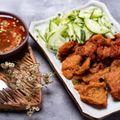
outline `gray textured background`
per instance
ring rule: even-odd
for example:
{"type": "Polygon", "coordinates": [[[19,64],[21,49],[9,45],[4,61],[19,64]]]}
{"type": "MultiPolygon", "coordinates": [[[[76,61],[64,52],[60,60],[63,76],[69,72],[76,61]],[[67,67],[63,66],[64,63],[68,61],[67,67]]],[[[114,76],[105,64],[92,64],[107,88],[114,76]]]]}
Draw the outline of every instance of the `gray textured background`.
{"type": "MultiPolygon", "coordinates": [[[[40,112],[36,113],[30,118],[27,117],[25,113],[5,112],[0,112],[0,120],[88,120],[88,119],[83,117],[80,113],[76,106],[67,93],[57,77],[55,76],[51,79],[55,82],[48,87],[48,88],[43,90],[43,94],[44,100],[43,104],[42,109],[40,112]]],[[[6,11],[14,13],[22,18],[26,23],[29,28],[29,26],[31,21],[36,20],[44,19],[56,14],[57,12],[67,10],[71,8],[76,7],[88,1],[89,0],[18,0],[0,0],[0,11],[6,11]]],[[[30,38],[29,40],[31,43],[38,60],[41,64],[40,68],[42,72],[53,72],[51,68],[47,62],[44,56],[41,52],[38,46],[36,48],[36,44],[30,38]]],[[[120,1],[118,0],[100,0],[103,2],[107,5],[110,11],[114,17],[119,23],[120,21],[120,13],[119,15],[120,7],[120,1]]],[[[105,120],[120,120],[120,113],[118,113],[104,119],[105,120]]]]}

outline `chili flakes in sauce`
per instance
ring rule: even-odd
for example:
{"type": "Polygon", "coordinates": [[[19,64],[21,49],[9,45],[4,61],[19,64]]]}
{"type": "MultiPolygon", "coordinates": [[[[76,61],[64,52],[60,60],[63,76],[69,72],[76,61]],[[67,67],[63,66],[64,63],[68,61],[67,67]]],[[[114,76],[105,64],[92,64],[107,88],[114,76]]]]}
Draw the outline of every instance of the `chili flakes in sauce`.
{"type": "Polygon", "coordinates": [[[0,53],[4,53],[13,49],[20,45],[23,40],[25,39],[26,33],[24,27],[23,28],[22,24],[18,19],[14,18],[4,17],[0,17],[0,53]]]}

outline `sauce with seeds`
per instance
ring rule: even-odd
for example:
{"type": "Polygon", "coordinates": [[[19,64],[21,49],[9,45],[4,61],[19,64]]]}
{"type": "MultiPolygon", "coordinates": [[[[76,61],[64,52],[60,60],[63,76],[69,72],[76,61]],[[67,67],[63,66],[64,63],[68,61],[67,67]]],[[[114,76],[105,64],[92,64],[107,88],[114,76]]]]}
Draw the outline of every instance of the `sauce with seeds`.
{"type": "Polygon", "coordinates": [[[24,27],[23,27],[21,22],[17,19],[16,18],[0,16],[0,53],[4,53],[13,49],[20,45],[25,38],[26,34],[24,27]]]}

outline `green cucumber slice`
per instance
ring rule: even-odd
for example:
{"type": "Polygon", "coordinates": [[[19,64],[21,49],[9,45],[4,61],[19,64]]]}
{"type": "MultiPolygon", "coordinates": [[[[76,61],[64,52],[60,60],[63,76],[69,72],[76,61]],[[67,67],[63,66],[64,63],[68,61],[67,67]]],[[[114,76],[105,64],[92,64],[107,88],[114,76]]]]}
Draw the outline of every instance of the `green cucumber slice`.
{"type": "Polygon", "coordinates": [[[92,18],[92,20],[97,21],[98,21],[98,18],[92,18]]]}
{"type": "Polygon", "coordinates": [[[100,34],[104,34],[110,31],[109,30],[109,29],[104,26],[102,26],[97,22],[91,19],[86,18],[85,20],[85,24],[86,26],[91,32],[100,34]]]}
{"type": "Polygon", "coordinates": [[[104,25],[105,24],[101,21],[101,17],[100,19],[99,17],[98,22],[99,23],[101,27],[101,32],[102,30],[101,34],[107,33],[111,31],[111,29],[104,25]]]}
{"type": "Polygon", "coordinates": [[[79,15],[80,18],[90,18],[91,14],[86,12],[86,14],[83,10],[83,12],[81,11],[79,15]]]}
{"type": "Polygon", "coordinates": [[[80,11],[79,16],[81,18],[90,18],[93,12],[96,7],[92,6],[91,7],[84,9],[80,11]]]}
{"type": "Polygon", "coordinates": [[[105,34],[109,32],[110,32],[110,28],[109,30],[106,26],[101,26],[101,32],[99,33],[104,34],[105,34]]]}
{"type": "Polygon", "coordinates": [[[76,10],[70,11],[70,12],[66,14],[62,14],[56,17],[51,20],[50,21],[48,25],[46,30],[45,31],[41,29],[39,28],[40,32],[37,35],[38,31],[35,31],[38,38],[39,39],[41,39],[45,41],[46,45],[48,45],[48,48],[54,51],[58,50],[59,46],[60,45],[67,41],[73,40],[71,41],[77,41],[77,42],[82,44],[87,40],[94,34],[102,34],[108,37],[113,38],[114,36],[115,30],[114,32],[114,27],[107,17],[104,12],[100,7],[96,7],[93,5],[89,6],[91,7],[87,7],[81,10],[76,10]],[[43,33],[41,32],[43,31],[43,33]]]}
{"type": "Polygon", "coordinates": [[[84,30],[86,35],[86,39],[84,40],[87,40],[94,34],[90,31],[84,26],[83,29],[84,30]]]}
{"type": "Polygon", "coordinates": [[[46,43],[46,40],[44,36],[42,35],[41,31],[37,28],[35,28],[35,32],[37,33],[36,37],[40,40],[44,40],[46,43]]]}
{"type": "Polygon", "coordinates": [[[115,37],[112,32],[108,32],[110,33],[106,33],[105,36],[111,38],[112,39],[116,38],[115,37]]]}
{"type": "Polygon", "coordinates": [[[101,31],[101,27],[100,26],[96,21],[89,19],[86,18],[84,21],[86,26],[91,32],[96,33],[100,33],[101,31]]]}
{"type": "Polygon", "coordinates": [[[47,44],[47,48],[51,50],[56,51],[66,42],[64,38],[58,34],[56,33],[57,34],[53,34],[50,38],[47,44]]]}
{"type": "Polygon", "coordinates": [[[53,31],[57,31],[55,30],[58,29],[57,23],[56,25],[54,22],[50,21],[49,24],[49,32],[53,31]]]}
{"type": "Polygon", "coordinates": [[[51,37],[56,33],[54,32],[46,32],[44,36],[45,36],[46,42],[48,42],[51,37]]]}
{"type": "Polygon", "coordinates": [[[72,22],[71,24],[70,22],[68,25],[68,34],[70,39],[72,40],[76,40],[76,37],[75,32],[73,26],[72,22]]]}
{"type": "Polygon", "coordinates": [[[79,24],[84,23],[84,21],[80,18],[76,18],[74,22],[74,23],[79,24]]]}
{"type": "Polygon", "coordinates": [[[101,23],[107,27],[110,28],[112,27],[112,23],[108,20],[106,16],[103,16],[101,19],[101,23]]]}
{"type": "Polygon", "coordinates": [[[86,39],[86,36],[85,31],[81,29],[80,32],[81,38],[77,38],[77,42],[81,44],[85,44],[84,43],[86,39]]]}
{"type": "Polygon", "coordinates": [[[82,28],[81,33],[81,40],[83,44],[86,39],[86,35],[84,30],[82,28]]]}
{"type": "Polygon", "coordinates": [[[57,25],[59,25],[62,19],[61,20],[61,15],[58,15],[57,17],[52,20],[52,22],[53,22],[57,25]]]}
{"type": "Polygon", "coordinates": [[[81,27],[76,24],[73,24],[74,31],[76,35],[78,38],[79,39],[81,39],[81,30],[80,32],[81,28],[81,27]]]}
{"type": "Polygon", "coordinates": [[[103,15],[103,11],[99,8],[95,8],[97,9],[94,9],[93,14],[92,12],[91,18],[97,18],[102,16],[103,15]]]}

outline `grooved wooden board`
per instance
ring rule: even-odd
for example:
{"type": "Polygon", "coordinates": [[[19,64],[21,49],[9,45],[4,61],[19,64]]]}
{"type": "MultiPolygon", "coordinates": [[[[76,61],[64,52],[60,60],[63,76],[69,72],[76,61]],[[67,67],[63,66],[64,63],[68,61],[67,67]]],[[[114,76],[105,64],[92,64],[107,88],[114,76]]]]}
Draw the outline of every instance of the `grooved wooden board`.
{"type": "MultiPolygon", "coordinates": [[[[36,106],[40,107],[41,106],[41,102],[42,94],[41,89],[40,87],[40,91],[36,92],[34,96],[32,96],[30,100],[26,96],[31,94],[33,89],[35,86],[27,81],[24,80],[22,81],[25,87],[24,91],[23,89],[19,89],[13,90],[9,85],[11,81],[8,77],[7,75],[6,77],[4,70],[1,69],[0,72],[0,79],[7,83],[7,84],[9,87],[0,91],[0,109],[9,110],[25,110],[28,105],[37,107],[36,106]]],[[[15,56],[12,61],[10,59],[11,63],[13,61],[14,62],[15,60],[16,64],[15,67],[12,69],[17,69],[18,71],[21,65],[28,66],[33,65],[31,64],[36,64],[36,60],[33,54],[32,49],[29,45],[28,48],[28,49],[24,51],[21,55],[19,54],[15,56]],[[15,57],[17,56],[19,57],[15,57]]],[[[35,78],[35,82],[40,82],[40,78],[36,79],[35,78]]]]}

